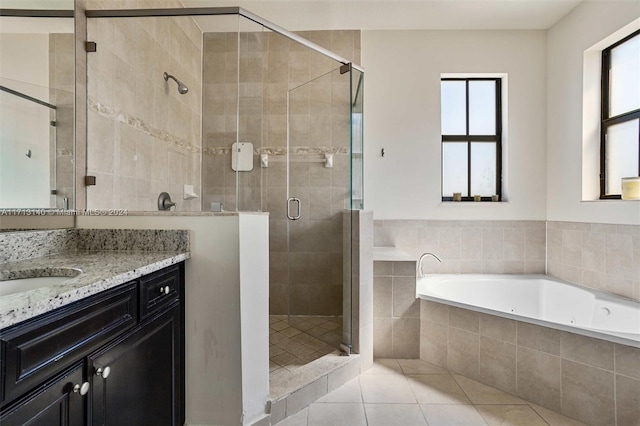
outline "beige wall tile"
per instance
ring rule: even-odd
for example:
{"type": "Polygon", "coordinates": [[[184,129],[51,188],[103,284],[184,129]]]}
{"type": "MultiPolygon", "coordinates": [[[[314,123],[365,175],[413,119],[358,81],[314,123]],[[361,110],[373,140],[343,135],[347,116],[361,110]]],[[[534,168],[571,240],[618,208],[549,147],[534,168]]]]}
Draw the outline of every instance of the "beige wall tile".
{"type": "Polygon", "coordinates": [[[393,329],[392,325],[393,321],[392,318],[374,318],[373,341],[374,358],[393,358],[393,329]]]}
{"type": "Polygon", "coordinates": [[[503,230],[498,228],[482,228],[482,258],[486,261],[492,261],[503,260],[503,251],[504,243],[503,230]]]}
{"type": "Polygon", "coordinates": [[[479,370],[479,379],[483,382],[510,393],[516,393],[516,345],[497,340],[488,337],[480,336],[480,343],[479,370]]]}
{"type": "Polygon", "coordinates": [[[466,260],[482,260],[482,230],[478,228],[472,228],[464,231],[464,238],[461,239],[461,259],[466,260]]]}
{"type": "Polygon", "coordinates": [[[288,396],[286,404],[286,415],[289,416],[294,414],[310,404],[327,393],[328,388],[327,375],[317,380],[294,392],[288,396]]]}
{"type": "Polygon", "coordinates": [[[560,349],[561,333],[560,331],[522,322],[517,322],[517,345],[541,351],[555,355],[560,355],[560,349]]]}
{"type": "Polygon", "coordinates": [[[562,413],[568,416],[591,424],[604,425],[615,425],[614,381],[614,374],[603,370],[567,360],[562,360],[562,413]]]}
{"type": "Polygon", "coordinates": [[[458,328],[474,333],[479,333],[480,327],[480,314],[476,312],[451,306],[449,309],[449,326],[458,328]]]}
{"type": "Polygon", "coordinates": [[[415,278],[400,277],[394,276],[393,279],[393,293],[392,297],[393,305],[393,317],[414,318],[420,319],[420,303],[419,299],[416,299],[415,278]]]}
{"type": "Polygon", "coordinates": [[[421,299],[420,302],[420,310],[421,308],[420,318],[423,320],[427,320],[433,322],[437,324],[448,326],[449,324],[449,306],[444,304],[433,302],[427,300],[421,299]]]}
{"type": "Polygon", "coordinates": [[[616,374],[616,419],[618,425],[636,425],[640,424],[640,380],[637,380],[622,376],[616,374]]]}
{"type": "Polygon", "coordinates": [[[617,276],[623,278],[632,279],[633,275],[633,270],[632,266],[633,262],[633,241],[631,235],[615,234],[608,234],[606,244],[606,270],[608,274],[617,276]]]}
{"type": "Polygon", "coordinates": [[[489,337],[497,340],[515,344],[517,335],[517,322],[513,320],[503,318],[491,315],[484,314],[480,314],[480,334],[483,336],[489,337]]]}
{"type": "Polygon", "coordinates": [[[505,260],[524,260],[525,256],[525,234],[526,230],[523,228],[511,228],[504,230],[504,242],[503,249],[504,253],[503,255],[505,260]]]}
{"type": "Polygon", "coordinates": [[[447,363],[448,369],[476,380],[479,376],[479,334],[469,332],[455,328],[449,327],[447,354],[447,363]]]}
{"type": "Polygon", "coordinates": [[[636,379],[640,379],[640,348],[636,348],[624,345],[614,344],[615,356],[615,369],[617,373],[632,377],[636,379]]]}
{"type": "Polygon", "coordinates": [[[374,264],[374,276],[391,276],[392,274],[392,268],[393,264],[390,262],[375,261],[374,264]]]}
{"type": "Polygon", "coordinates": [[[420,359],[421,359],[441,367],[447,367],[448,337],[448,326],[422,319],[420,323],[420,359]]]}
{"type": "Polygon", "coordinates": [[[525,260],[535,260],[540,261],[545,259],[546,255],[546,243],[545,228],[526,228],[525,237],[525,260]]]}
{"type": "Polygon", "coordinates": [[[413,277],[415,280],[416,272],[416,264],[412,260],[408,262],[392,262],[393,266],[393,275],[399,277],[413,277]]]}
{"type": "Polygon", "coordinates": [[[392,277],[374,277],[373,313],[374,317],[391,318],[393,313],[392,296],[393,292],[392,281],[392,277]]]}
{"type": "Polygon", "coordinates": [[[561,405],[561,361],[560,357],[551,355],[534,350],[518,346],[517,351],[517,395],[525,399],[556,411],[560,411],[561,405]]]}
{"type": "Polygon", "coordinates": [[[418,359],[420,356],[420,342],[418,337],[420,334],[420,318],[393,318],[392,322],[393,336],[393,358],[402,359],[418,359]]]}
{"type": "Polygon", "coordinates": [[[612,371],[614,370],[614,343],[579,335],[567,332],[563,332],[561,336],[561,354],[562,358],[571,360],[612,371]]]}

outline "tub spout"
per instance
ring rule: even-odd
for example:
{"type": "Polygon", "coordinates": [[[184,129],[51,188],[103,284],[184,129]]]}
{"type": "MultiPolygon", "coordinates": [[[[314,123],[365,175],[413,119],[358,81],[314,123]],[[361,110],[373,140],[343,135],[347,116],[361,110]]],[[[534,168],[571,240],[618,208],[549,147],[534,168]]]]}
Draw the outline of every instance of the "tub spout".
{"type": "Polygon", "coordinates": [[[440,258],[436,255],[432,253],[428,252],[426,252],[421,255],[417,263],[417,267],[416,274],[418,278],[422,278],[424,275],[422,264],[424,258],[428,256],[431,256],[437,260],[438,262],[442,262],[440,258]]]}

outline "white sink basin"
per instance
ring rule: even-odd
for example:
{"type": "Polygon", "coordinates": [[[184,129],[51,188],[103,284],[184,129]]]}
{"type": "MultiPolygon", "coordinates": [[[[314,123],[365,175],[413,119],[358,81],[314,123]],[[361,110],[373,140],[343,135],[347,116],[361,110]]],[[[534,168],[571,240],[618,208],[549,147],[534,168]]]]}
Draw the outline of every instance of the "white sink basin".
{"type": "Polygon", "coordinates": [[[71,279],[73,277],[37,277],[33,278],[28,278],[16,279],[4,281],[0,281],[0,297],[12,294],[57,284],[71,279]]]}

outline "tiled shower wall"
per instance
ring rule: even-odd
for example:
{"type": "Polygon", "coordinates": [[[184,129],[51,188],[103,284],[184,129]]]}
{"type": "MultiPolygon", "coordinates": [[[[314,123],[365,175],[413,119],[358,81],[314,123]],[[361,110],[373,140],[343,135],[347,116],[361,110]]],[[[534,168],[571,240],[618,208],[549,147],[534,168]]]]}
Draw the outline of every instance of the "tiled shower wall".
{"type": "MultiPolygon", "coordinates": [[[[204,90],[203,209],[208,211],[211,202],[221,202],[226,210],[261,210],[270,212],[270,314],[286,314],[288,301],[291,296],[291,313],[298,315],[341,315],[342,308],[342,210],[349,206],[349,74],[341,75],[337,69],[339,64],[274,32],[241,32],[239,43],[237,33],[204,33],[204,90]],[[302,219],[291,223],[291,241],[287,248],[286,190],[287,180],[286,152],[288,119],[291,127],[290,139],[292,159],[290,173],[291,196],[301,199],[302,219]],[[237,140],[254,144],[253,170],[236,174],[231,167],[231,144],[237,140]],[[325,168],[321,161],[326,153],[334,154],[333,168],[325,168]],[[269,154],[269,166],[262,169],[259,159],[260,153],[269,154]],[[291,261],[291,290],[287,284],[287,258],[291,261]],[[238,184],[238,202],[236,206],[236,177],[238,184]],[[289,89],[289,108],[286,103],[289,89]]],[[[357,63],[360,56],[360,31],[317,31],[298,34],[357,63]]]]}
{"type": "Polygon", "coordinates": [[[74,47],[74,34],[52,34],[49,37],[50,102],[57,106],[50,119],[57,124],[51,129],[55,134],[56,143],[51,145],[50,159],[55,159],[55,167],[51,167],[52,179],[55,183],[56,195],[52,195],[52,207],[63,208],[63,200],[66,196],[70,202],[69,207],[73,207],[74,162],[73,155],[74,142],[73,131],[74,107],[74,66],[75,62],[74,47]]]}
{"type": "Polygon", "coordinates": [[[548,258],[547,270],[548,274],[576,283],[640,301],[640,226],[550,221],[547,226],[547,236],[548,258]]]}
{"type": "MultiPolygon", "coordinates": [[[[182,200],[183,184],[193,185],[196,193],[200,193],[201,107],[201,67],[202,33],[191,17],[149,17],[145,18],[88,18],[88,40],[97,42],[97,52],[87,54],[88,79],[88,174],[96,176],[97,186],[87,187],[87,207],[91,209],[106,208],[121,208],[150,211],[157,210],[157,198],[161,191],[169,192],[179,211],[200,210],[200,199],[182,200]],[[173,74],[190,88],[186,95],[179,95],[174,81],[164,82],[163,71],[173,74]]],[[[143,2],[130,1],[120,7],[183,7],[180,1],[162,2],[143,2]]],[[[86,8],[107,8],[113,4],[90,1],[86,8]]]]}

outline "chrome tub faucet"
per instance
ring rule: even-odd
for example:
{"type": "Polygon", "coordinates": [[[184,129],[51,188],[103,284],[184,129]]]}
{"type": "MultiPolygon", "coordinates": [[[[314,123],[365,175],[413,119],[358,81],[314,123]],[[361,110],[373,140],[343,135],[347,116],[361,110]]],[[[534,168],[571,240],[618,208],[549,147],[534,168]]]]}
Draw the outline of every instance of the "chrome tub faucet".
{"type": "Polygon", "coordinates": [[[434,254],[429,252],[424,252],[420,257],[417,263],[416,274],[418,278],[422,278],[424,275],[422,264],[424,258],[428,256],[432,256],[434,258],[439,262],[443,262],[442,261],[438,256],[434,254]]]}

